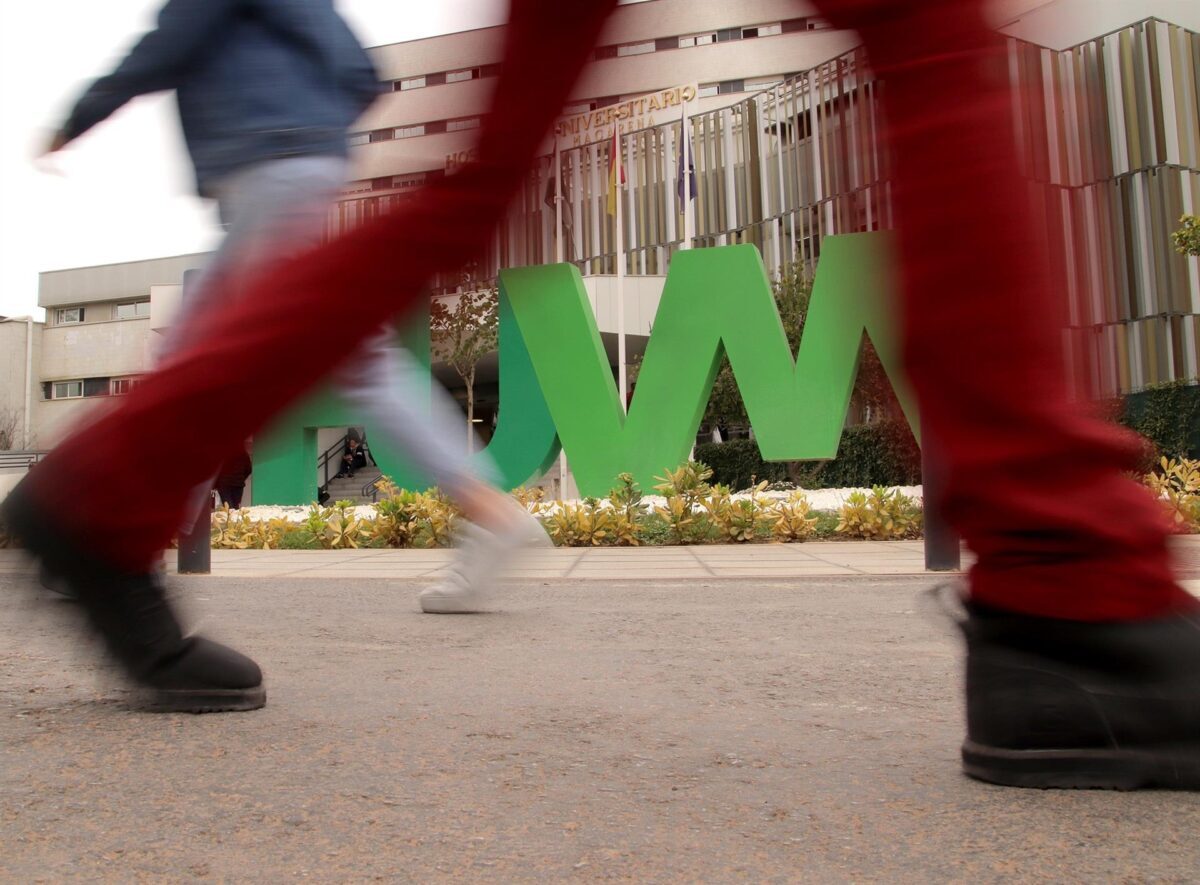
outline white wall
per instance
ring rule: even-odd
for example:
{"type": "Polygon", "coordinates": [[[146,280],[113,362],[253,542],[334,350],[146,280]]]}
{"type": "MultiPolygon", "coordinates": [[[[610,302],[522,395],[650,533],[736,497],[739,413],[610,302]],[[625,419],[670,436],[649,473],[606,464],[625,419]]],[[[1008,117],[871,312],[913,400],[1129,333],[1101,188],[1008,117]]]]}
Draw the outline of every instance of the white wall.
{"type": "Polygon", "coordinates": [[[1017,20],[1004,28],[1005,32],[1016,37],[1056,49],[1064,49],[1116,30],[1149,17],[1155,17],[1200,32],[1200,2],[1196,0],[1054,0],[1019,16],[1017,20]]]}
{"type": "MultiPolygon", "coordinates": [[[[34,387],[30,402],[35,402],[41,396],[38,382],[43,324],[34,322],[30,327],[23,318],[0,322],[0,426],[5,430],[13,430],[15,448],[24,448],[26,393],[28,381],[26,375],[27,337],[32,335],[33,348],[31,374],[34,387]]],[[[36,429],[30,426],[31,433],[36,429]]]]}
{"type": "Polygon", "coordinates": [[[90,377],[114,377],[145,372],[150,365],[153,353],[150,319],[142,318],[50,327],[43,332],[44,349],[40,377],[44,381],[90,377]]]}

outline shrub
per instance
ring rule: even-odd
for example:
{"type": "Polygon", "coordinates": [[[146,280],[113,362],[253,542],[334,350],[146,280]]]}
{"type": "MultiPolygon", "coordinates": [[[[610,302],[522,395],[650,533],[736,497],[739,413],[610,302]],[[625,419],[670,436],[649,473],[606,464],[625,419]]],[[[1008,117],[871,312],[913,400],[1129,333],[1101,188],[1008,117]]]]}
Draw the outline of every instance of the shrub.
{"type": "Polygon", "coordinates": [[[862,492],[852,492],[840,511],[837,532],[855,538],[874,540],[894,540],[915,536],[921,527],[921,512],[912,498],[902,494],[898,489],[887,489],[876,486],[869,497],[862,492]]]}
{"type": "Polygon", "coordinates": [[[1181,381],[1153,386],[1124,398],[1118,421],[1146,438],[1153,446],[1153,452],[1143,469],[1149,471],[1158,458],[1164,456],[1170,459],[1192,458],[1200,455],[1200,386],[1181,381]]]}
{"type": "Polygon", "coordinates": [[[713,487],[708,497],[702,502],[712,526],[721,540],[742,543],[753,540],[757,537],[760,527],[764,527],[772,520],[771,507],[762,500],[761,493],[767,484],[764,480],[751,490],[751,496],[734,501],[727,487],[719,485],[713,487]]]}
{"type": "Polygon", "coordinates": [[[811,536],[816,529],[818,518],[811,515],[811,510],[808,500],[802,492],[794,491],[784,500],[777,502],[771,509],[770,515],[772,535],[778,540],[786,542],[801,541],[811,536]]]}
{"type": "Polygon", "coordinates": [[[1146,474],[1143,481],[1167,508],[1173,531],[1182,534],[1200,532],[1200,460],[1170,460],[1164,457],[1160,461],[1157,471],[1146,474]]]}
{"type": "Polygon", "coordinates": [[[708,480],[712,475],[712,471],[705,463],[690,461],[674,470],[666,470],[663,477],[655,477],[659,482],[654,489],[667,498],[664,506],[656,507],[655,511],[666,523],[670,542],[676,544],[690,544],[706,539],[709,533],[710,523],[698,509],[711,490],[708,480]]]}
{"type": "Polygon", "coordinates": [[[921,481],[920,451],[906,421],[894,419],[844,428],[836,459],[823,462],[764,462],[754,440],[735,440],[723,443],[709,443],[696,446],[696,458],[713,467],[713,480],[734,489],[745,489],[760,481],[777,482],[787,479],[804,488],[829,488],[913,485],[921,481]]]}

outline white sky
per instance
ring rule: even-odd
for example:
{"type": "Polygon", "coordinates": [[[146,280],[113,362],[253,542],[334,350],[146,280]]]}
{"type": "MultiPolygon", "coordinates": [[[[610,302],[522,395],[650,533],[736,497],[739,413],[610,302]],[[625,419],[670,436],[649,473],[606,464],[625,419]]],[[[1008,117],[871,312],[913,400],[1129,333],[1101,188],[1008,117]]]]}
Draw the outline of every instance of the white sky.
{"type": "MultiPolygon", "coordinates": [[[[64,152],[57,164],[63,175],[41,173],[31,161],[87,82],[110,69],[142,32],[150,28],[162,0],[3,0],[0,4],[0,220],[0,316],[43,315],[36,305],[38,271],[172,255],[208,249],[219,239],[210,205],[196,198],[170,95],[138,98],[64,152]]],[[[366,45],[384,44],[499,23],[508,9],[505,0],[337,0],[338,7],[366,45]]]]}

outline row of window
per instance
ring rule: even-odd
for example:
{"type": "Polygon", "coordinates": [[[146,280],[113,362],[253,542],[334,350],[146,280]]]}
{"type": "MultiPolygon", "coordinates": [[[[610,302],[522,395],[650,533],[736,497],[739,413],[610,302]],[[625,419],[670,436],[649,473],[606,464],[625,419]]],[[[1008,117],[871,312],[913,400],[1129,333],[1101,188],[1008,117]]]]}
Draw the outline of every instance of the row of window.
{"type": "Polygon", "coordinates": [[[128,394],[134,387],[141,383],[141,377],[130,376],[118,378],[97,378],[77,379],[43,383],[43,398],[56,400],[128,394]]]}
{"type": "MultiPolygon", "coordinates": [[[[702,46],[717,43],[751,39],[789,33],[827,29],[831,25],[817,17],[801,17],[778,22],[666,37],[657,39],[598,47],[592,56],[597,60],[637,55],[654,52],[702,46]]],[[[499,63],[413,76],[392,81],[392,90],[399,92],[495,76],[500,72],[499,63]]]]}
{"type": "Polygon", "coordinates": [[[349,145],[354,146],[442,133],[463,131],[478,128],[482,122],[480,116],[433,121],[400,127],[389,128],[353,134],[348,138],[349,145]]]}
{"type": "MultiPolygon", "coordinates": [[[[119,303],[113,307],[111,318],[118,320],[146,318],[150,317],[150,301],[119,303]]],[[[85,322],[86,308],[82,307],[58,308],[55,313],[55,325],[79,324],[85,322]]]]}
{"type": "Polygon", "coordinates": [[[658,52],[775,35],[828,28],[827,24],[818,18],[810,17],[745,27],[737,27],[717,30],[600,47],[595,50],[593,57],[597,60],[631,56],[658,52]]]}

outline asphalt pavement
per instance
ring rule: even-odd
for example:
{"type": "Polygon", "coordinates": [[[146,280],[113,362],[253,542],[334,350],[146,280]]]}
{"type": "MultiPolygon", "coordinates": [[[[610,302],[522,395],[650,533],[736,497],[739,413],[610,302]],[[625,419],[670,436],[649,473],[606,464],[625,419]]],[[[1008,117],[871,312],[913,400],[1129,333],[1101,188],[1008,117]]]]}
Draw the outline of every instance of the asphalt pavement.
{"type": "Polygon", "coordinates": [[[268,707],[258,712],[201,716],[144,714],[130,708],[128,691],[64,622],[70,605],[25,593],[27,577],[13,567],[0,576],[0,881],[587,881],[830,882],[1195,881],[1200,875],[1200,796],[1181,793],[1042,792],[999,788],[967,780],[958,769],[962,732],[958,641],[918,600],[931,577],[849,575],[603,579],[522,578],[508,585],[495,613],[473,616],[422,616],[414,603],[425,578],[220,576],[171,579],[195,625],[257,658],[267,675],[268,707]]]}

